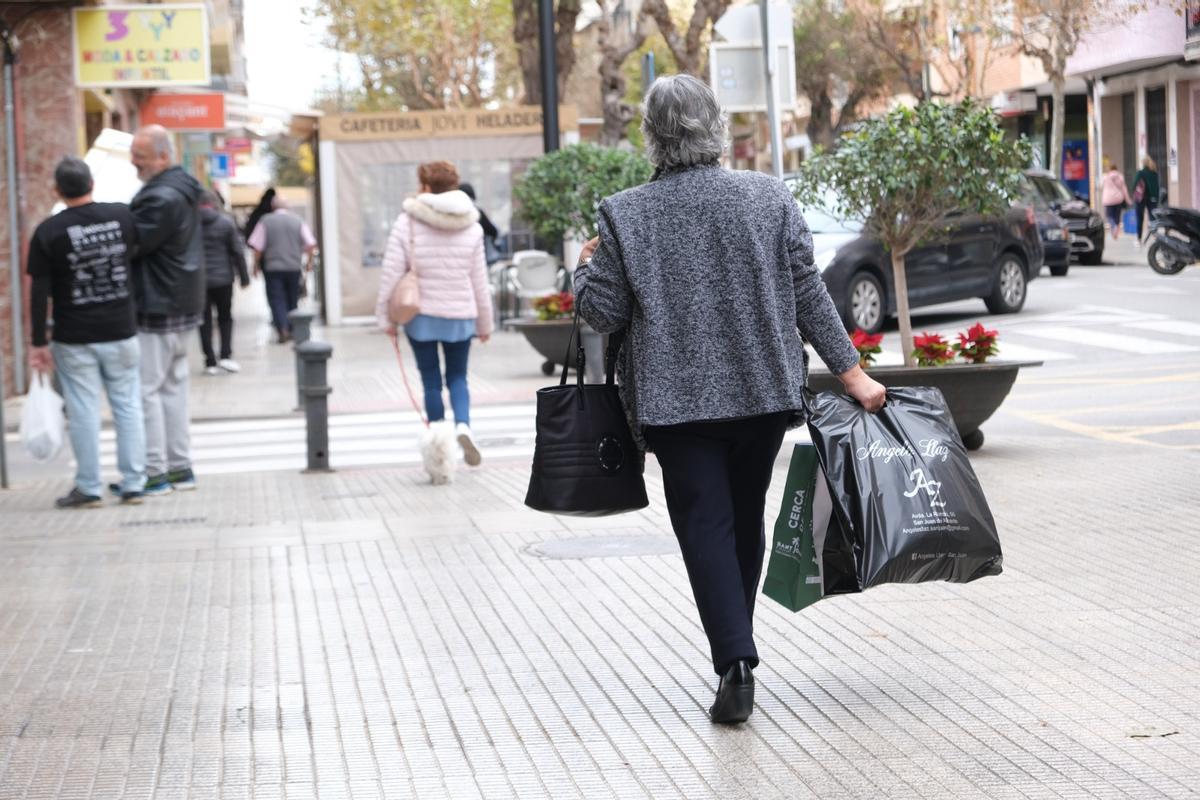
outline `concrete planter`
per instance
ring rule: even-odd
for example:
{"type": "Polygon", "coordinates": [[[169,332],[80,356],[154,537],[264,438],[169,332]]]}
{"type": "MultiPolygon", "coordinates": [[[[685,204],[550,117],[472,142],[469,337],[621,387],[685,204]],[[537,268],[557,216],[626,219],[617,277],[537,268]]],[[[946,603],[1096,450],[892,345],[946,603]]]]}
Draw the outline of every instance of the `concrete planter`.
{"type": "MultiPolygon", "coordinates": [[[[540,320],[532,318],[522,318],[506,321],[504,326],[521,332],[530,344],[543,357],[542,372],[548,376],[564,364],[574,319],[568,317],[551,320],[540,320]]],[[[603,364],[604,338],[582,322],[580,328],[586,356],[586,377],[589,382],[603,382],[603,364]]],[[[572,349],[570,366],[574,368],[574,350],[572,349]]]]}
{"type": "MultiPolygon", "coordinates": [[[[869,375],[886,386],[932,386],[938,388],[945,397],[959,433],[968,450],[975,450],[982,446],[985,437],[979,427],[998,409],[1010,390],[1021,368],[1041,366],[1042,361],[993,361],[982,364],[955,364],[937,367],[875,366],[868,370],[869,375]]],[[[808,385],[814,392],[829,391],[844,392],[840,381],[828,371],[821,369],[810,373],[808,385]]]]}

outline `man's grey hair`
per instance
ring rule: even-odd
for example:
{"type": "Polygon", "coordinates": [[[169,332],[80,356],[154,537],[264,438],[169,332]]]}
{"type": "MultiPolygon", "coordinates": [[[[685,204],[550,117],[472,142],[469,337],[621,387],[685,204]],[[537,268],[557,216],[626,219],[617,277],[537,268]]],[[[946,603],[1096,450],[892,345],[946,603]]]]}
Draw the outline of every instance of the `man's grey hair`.
{"type": "Polygon", "coordinates": [[[173,138],[169,131],[159,125],[147,125],[139,132],[145,135],[153,146],[155,154],[159,156],[166,156],[172,164],[176,163],[176,151],[173,138]]]}
{"type": "Polygon", "coordinates": [[[727,140],[728,122],[710,86],[696,78],[685,74],[658,78],[648,90],[642,108],[642,127],[648,159],[659,169],[717,163],[724,152],[727,140]]]}

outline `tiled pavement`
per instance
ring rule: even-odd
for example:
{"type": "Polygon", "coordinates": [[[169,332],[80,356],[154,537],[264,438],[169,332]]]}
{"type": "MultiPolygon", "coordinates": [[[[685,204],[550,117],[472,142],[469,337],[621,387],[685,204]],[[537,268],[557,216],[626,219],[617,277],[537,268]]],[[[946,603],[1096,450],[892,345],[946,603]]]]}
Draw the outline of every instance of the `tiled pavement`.
{"type": "Polygon", "coordinates": [[[27,798],[807,798],[1183,798],[1200,796],[1200,548],[1196,543],[1196,454],[1044,433],[995,437],[974,459],[1002,530],[1005,574],[971,584],[888,587],[828,600],[794,616],[764,598],[757,617],[762,656],[755,715],[742,729],[715,728],[704,719],[714,680],[680,560],[668,535],[656,465],[650,465],[653,505],[646,512],[608,520],[564,520],[522,509],[525,463],[494,462],[446,487],[425,486],[418,468],[350,470],[322,476],[277,472],[209,477],[197,492],[166,497],[138,508],[66,513],[45,510],[62,482],[27,484],[0,499],[0,800],[27,798]]]}

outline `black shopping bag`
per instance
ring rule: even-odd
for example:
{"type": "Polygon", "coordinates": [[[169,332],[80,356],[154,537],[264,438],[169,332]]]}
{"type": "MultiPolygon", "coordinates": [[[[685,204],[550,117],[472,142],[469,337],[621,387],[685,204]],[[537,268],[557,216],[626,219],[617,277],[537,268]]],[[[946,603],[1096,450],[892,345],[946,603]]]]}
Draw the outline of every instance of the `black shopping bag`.
{"type": "Polygon", "coordinates": [[[859,591],[852,544],[837,521],[825,478],[814,447],[807,443],[794,444],[779,515],[775,523],[772,546],[762,589],[764,594],[792,611],[799,611],[829,594],[859,591]]]}
{"type": "Polygon", "coordinates": [[[850,398],[827,391],[815,396],[810,407],[809,431],[827,479],[835,514],[843,530],[853,540],[858,582],[861,589],[885,583],[914,583],[941,580],[962,583],[1002,572],[1002,553],[994,520],[941,392],[929,387],[889,387],[885,407],[872,415],[850,398]]]}
{"type": "Polygon", "coordinates": [[[648,506],[644,477],[644,455],[634,442],[614,380],[615,360],[621,337],[617,335],[610,336],[605,384],[584,384],[585,356],[579,336],[579,318],[577,310],[571,340],[578,343],[576,362],[577,380],[575,385],[567,384],[567,365],[570,361],[570,340],[559,385],[539,389],[537,396],[535,448],[529,485],[525,505],[540,511],[577,516],[604,516],[642,509],[648,506]]]}

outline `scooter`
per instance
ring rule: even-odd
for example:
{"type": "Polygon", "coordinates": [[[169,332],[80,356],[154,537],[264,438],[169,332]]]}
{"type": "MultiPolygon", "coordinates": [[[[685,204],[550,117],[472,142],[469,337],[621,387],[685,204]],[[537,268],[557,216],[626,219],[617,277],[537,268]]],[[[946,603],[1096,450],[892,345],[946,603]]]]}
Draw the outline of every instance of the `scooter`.
{"type": "Polygon", "coordinates": [[[1153,240],[1147,255],[1149,264],[1155,272],[1165,275],[1177,274],[1187,266],[1200,260],[1200,212],[1174,207],[1163,207],[1152,211],[1151,233],[1153,240]]]}

